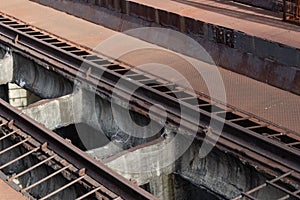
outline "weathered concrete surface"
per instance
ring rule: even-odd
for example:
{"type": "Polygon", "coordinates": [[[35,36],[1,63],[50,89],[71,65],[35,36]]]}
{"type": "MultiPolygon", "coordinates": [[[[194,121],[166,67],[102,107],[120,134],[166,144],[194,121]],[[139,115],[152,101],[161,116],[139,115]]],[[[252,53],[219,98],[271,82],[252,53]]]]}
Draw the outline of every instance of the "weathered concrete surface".
{"type": "MultiPolygon", "coordinates": [[[[103,132],[111,140],[116,142],[121,149],[126,149],[146,142],[160,136],[162,127],[156,122],[153,123],[143,130],[143,132],[140,132],[129,125],[137,123],[142,124],[148,122],[148,118],[137,113],[133,113],[131,118],[123,117],[125,113],[129,112],[129,110],[102,98],[92,92],[82,89],[69,95],[64,96],[55,99],[43,100],[31,105],[25,109],[23,109],[23,112],[37,121],[43,124],[48,128],[52,130],[67,126],[73,124],[83,123],[91,127],[95,130],[93,132],[81,129],[80,127],[76,127],[79,136],[84,146],[89,150],[97,149],[97,148],[102,147],[103,141],[103,132]],[[152,130],[158,130],[154,135],[149,136],[147,132],[152,130]],[[133,137],[139,135],[139,137],[133,137]],[[137,121],[132,121],[132,119],[137,121]]],[[[116,150],[109,149],[113,152],[116,150]]]]}
{"type": "Polygon", "coordinates": [[[91,156],[97,160],[103,160],[115,155],[123,151],[122,147],[119,146],[116,142],[112,141],[113,142],[110,142],[106,145],[102,147],[97,148],[86,151],[86,153],[87,153],[91,156]]]}
{"type": "Polygon", "coordinates": [[[40,64],[28,59],[24,57],[19,54],[13,54],[14,58],[14,68],[13,81],[17,83],[20,86],[30,91],[38,96],[42,98],[56,98],[68,94],[72,92],[72,84],[69,80],[58,74],[41,66],[40,64]]]}
{"type": "Polygon", "coordinates": [[[82,105],[81,102],[82,97],[80,91],[79,93],[67,95],[56,99],[48,100],[43,100],[31,105],[25,109],[21,111],[38,122],[43,123],[47,129],[53,130],[65,126],[72,124],[79,123],[81,120],[82,105]]]}
{"type": "MultiPolygon", "coordinates": [[[[147,183],[153,179],[153,178],[158,177],[162,175],[167,175],[171,174],[174,170],[175,165],[171,164],[165,164],[168,163],[174,163],[175,160],[174,155],[175,149],[175,145],[173,149],[169,148],[168,151],[164,151],[166,148],[162,148],[174,138],[170,136],[167,139],[155,144],[138,149],[132,152],[129,152],[117,158],[106,163],[106,165],[112,169],[128,179],[131,179],[137,182],[138,185],[143,185],[147,183]]],[[[163,191],[156,191],[159,196],[163,195],[158,193],[162,193],[163,191]]],[[[162,190],[162,188],[156,188],[162,190]]]]}
{"type": "MultiPolygon", "coordinates": [[[[12,54],[8,51],[8,53],[7,51],[1,60],[0,58],[0,72],[1,70],[0,77],[0,85],[9,83],[10,82],[13,80],[13,58],[12,54]]],[[[1,52],[0,55],[1,57],[1,52]]]]}
{"type": "Polygon", "coordinates": [[[170,200],[177,199],[177,200],[182,199],[186,199],[184,198],[175,198],[175,194],[174,192],[175,188],[174,187],[174,183],[173,174],[170,174],[168,175],[163,174],[157,177],[153,177],[151,181],[149,183],[149,187],[151,194],[152,194],[160,199],[164,200],[166,199],[170,200]]]}
{"type": "Polygon", "coordinates": [[[46,68],[50,67],[43,63],[33,59],[32,57],[28,58],[26,54],[24,55],[20,54],[19,52],[13,51],[11,55],[6,53],[7,47],[0,44],[0,57],[5,57],[5,59],[0,62],[1,73],[0,76],[0,85],[6,83],[13,82],[17,83],[20,87],[24,88],[42,98],[54,98],[62,96],[71,93],[73,90],[73,84],[67,79],[61,75],[52,71],[46,68]]]}
{"type": "Polygon", "coordinates": [[[15,84],[9,83],[8,87],[9,91],[9,103],[13,106],[17,108],[23,108],[29,105],[27,99],[27,91],[24,89],[15,84]]]}
{"type": "MultiPolygon", "coordinates": [[[[197,186],[202,186],[227,199],[231,199],[239,195],[243,191],[247,191],[256,187],[262,184],[267,180],[272,179],[268,175],[258,171],[255,167],[250,165],[235,157],[216,148],[207,156],[201,159],[199,156],[199,142],[197,140],[176,163],[176,173],[188,181],[197,186]]],[[[268,187],[264,190],[262,190],[255,194],[258,199],[276,199],[285,195],[284,193],[271,187],[268,187]]]]}
{"type": "Polygon", "coordinates": [[[26,107],[31,104],[40,100],[41,99],[28,91],[13,83],[9,83],[8,85],[9,103],[13,106],[19,109],[22,109],[26,107]]]}
{"type": "MultiPolygon", "coordinates": [[[[81,122],[87,124],[95,129],[105,133],[108,138],[118,143],[123,149],[127,149],[144,143],[152,140],[160,136],[162,127],[156,122],[151,123],[150,125],[145,128],[136,129],[133,125],[140,124],[147,124],[149,119],[142,115],[135,112],[128,118],[125,114],[129,112],[129,109],[116,104],[117,103],[112,103],[108,100],[96,95],[92,92],[83,89],[82,110],[81,122]],[[147,134],[152,133],[151,130],[158,130],[153,134],[149,135],[147,134]]],[[[101,136],[97,137],[96,134],[93,142],[95,143],[102,138],[101,136]]],[[[82,137],[83,140],[89,140],[85,137],[82,137]]]]}
{"type": "MultiPolygon", "coordinates": [[[[217,192],[224,195],[223,192],[227,196],[234,196],[239,190],[239,188],[250,188],[250,185],[256,186],[254,183],[260,182],[265,179],[259,172],[252,168],[247,171],[247,165],[246,165],[240,161],[236,160],[231,156],[223,153],[215,153],[215,156],[208,157],[205,161],[200,161],[194,152],[191,157],[183,157],[189,161],[180,163],[182,165],[179,169],[180,174],[188,180],[198,185],[202,184],[207,187],[210,187],[217,192]],[[229,165],[233,163],[242,168],[241,172],[238,171],[240,168],[229,165]],[[241,178],[236,178],[234,174],[241,175],[241,178]],[[243,185],[238,185],[236,181],[241,181],[243,185]],[[253,177],[245,181],[246,177],[253,177]],[[182,166],[190,165],[186,168],[182,167],[182,166]],[[229,169],[228,165],[233,168],[234,169],[229,169]],[[232,179],[231,176],[231,171],[233,174],[232,179]],[[213,166],[218,166],[215,168],[211,167],[213,166]],[[259,179],[260,176],[264,178],[259,179]],[[191,166],[193,168],[187,168],[191,166]],[[236,163],[232,161],[236,161],[236,163]]],[[[128,147],[133,144],[135,145],[141,142],[145,142],[145,140],[127,140],[129,136],[123,133],[114,122],[114,118],[111,111],[111,104],[106,100],[101,99],[97,96],[95,105],[96,105],[95,119],[92,119],[90,114],[93,110],[87,105],[91,105],[91,101],[87,100],[83,100],[85,109],[86,117],[84,121],[92,125],[97,126],[99,123],[101,127],[110,138],[114,138],[117,132],[118,134],[118,139],[122,138],[125,143],[123,147],[128,147]],[[100,107],[99,105],[105,105],[100,107]]],[[[123,123],[126,125],[128,121],[125,119],[123,123]]],[[[117,110],[122,109],[117,106],[117,110]]],[[[119,111],[118,113],[123,113],[123,111],[119,111]]],[[[266,196],[267,200],[270,197],[266,196]]],[[[243,90],[247,91],[249,90],[245,89],[243,90]]]]}
{"type": "Polygon", "coordinates": [[[177,174],[173,174],[174,189],[174,193],[175,199],[186,200],[200,200],[198,199],[205,200],[224,200],[224,198],[210,190],[209,189],[202,186],[199,186],[194,184],[188,180],[186,180],[179,175],[177,174]]]}

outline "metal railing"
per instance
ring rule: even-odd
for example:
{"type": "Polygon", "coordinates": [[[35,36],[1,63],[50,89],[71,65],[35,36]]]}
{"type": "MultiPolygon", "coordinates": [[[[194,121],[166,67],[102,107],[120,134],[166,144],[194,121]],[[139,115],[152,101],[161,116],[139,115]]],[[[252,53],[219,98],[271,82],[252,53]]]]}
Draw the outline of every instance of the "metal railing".
{"type": "Polygon", "coordinates": [[[279,183],[285,178],[286,178],[291,175],[294,171],[289,171],[279,176],[256,187],[246,192],[242,192],[239,196],[231,200],[247,200],[249,199],[254,200],[258,200],[258,198],[256,198],[254,194],[267,187],[270,186],[274,188],[283,193],[283,195],[275,199],[277,200],[281,200],[292,199],[299,200],[300,198],[300,190],[298,189],[293,189],[284,187],[279,183]]]}
{"type": "Polygon", "coordinates": [[[300,24],[300,0],[283,0],[283,20],[286,21],[295,23],[300,24]]]}

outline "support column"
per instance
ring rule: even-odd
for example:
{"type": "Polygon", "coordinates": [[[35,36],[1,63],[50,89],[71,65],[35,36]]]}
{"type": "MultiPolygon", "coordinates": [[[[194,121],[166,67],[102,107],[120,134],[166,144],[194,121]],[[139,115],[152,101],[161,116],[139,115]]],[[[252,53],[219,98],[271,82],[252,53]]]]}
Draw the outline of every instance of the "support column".
{"type": "Polygon", "coordinates": [[[155,178],[162,176],[167,176],[174,172],[175,167],[174,158],[175,152],[173,148],[167,150],[162,148],[172,140],[173,136],[169,136],[168,138],[159,138],[155,140],[148,143],[137,146],[119,153],[119,154],[103,160],[106,165],[126,178],[133,181],[138,185],[143,185],[148,183],[155,178]]]}
{"type": "Polygon", "coordinates": [[[82,105],[81,101],[82,93],[78,92],[79,93],[67,95],[56,99],[44,100],[38,102],[23,110],[22,112],[29,116],[35,120],[45,125],[45,127],[51,130],[66,126],[73,124],[80,123],[82,114],[82,105]]]}
{"type": "Polygon", "coordinates": [[[5,84],[6,84],[12,81],[13,77],[13,57],[9,51],[8,51],[0,61],[0,85],[5,84]]]}
{"type": "Polygon", "coordinates": [[[172,174],[168,174],[170,175],[162,175],[158,177],[154,177],[149,183],[150,193],[157,197],[157,198],[162,199],[174,200],[175,199],[174,186],[174,175],[172,174]]]}
{"type": "Polygon", "coordinates": [[[12,81],[13,77],[13,58],[10,52],[8,50],[2,59],[0,59],[0,98],[8,102],[9,101],[8,92],[8,83],[12,81]]]}

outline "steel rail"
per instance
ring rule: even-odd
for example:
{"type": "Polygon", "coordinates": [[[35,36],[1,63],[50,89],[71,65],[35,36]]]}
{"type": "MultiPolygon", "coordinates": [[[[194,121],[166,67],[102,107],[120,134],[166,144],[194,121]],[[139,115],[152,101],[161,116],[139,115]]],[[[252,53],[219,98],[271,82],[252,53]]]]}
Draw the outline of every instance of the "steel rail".
{"type": "MultiPolygon", "coordinates": [[[[86,81],[93,84],[101,92],[106,92],[109,96],[111,91],[107,88],[113,89],[116,83],[122,78],[122,74],[99,65],[85,59],[81,56],[78,56],[50,44],[40,39],[36,38],[8,25],[0,23],[0,34],[12,41],[18,38],[17,43],[33,50],[66,66],[63,70],[70,73],[74,78],[79,74],[72,72],[80,69],[80,66],[84,63],[86,71],[81,71],[82,74],[86,73],[91,68],[91,74],[88,80],[82,75],[82,81],[86,81]],[[101,79],[97,76],[101,73],[101,79]],[[94,82],[90,80],[93,78],[94,82]]],[[[122,88],[117,88],[120,92],[120,98],[127,98],[122,96],[122,92],[127,93],[132,92],[132,88],[140,88],[131,95],[136,99],[132,104],[145,112],[150,105],[157,104],[163,105],[168,113],[168,118],[172,123],[179,124],[180,119],[185,120],[183,126],[187,129],[197,130],[200,137],[206,136],[201,129],[206,128],[209,124],[210,120],[214,120],[217,125],[222,125],[223,118],[196,107],[185,102],[180,102],[181,112],[178,108],[178,100],[170,95],[165,94],[146,85],[124,78],[122,88]],[[196,117],[200,112],[200,120],[196,117]]],[[[235,143],[252,151],[276,161],[289,168],[299,172],[300,170],[300,150],[286,146],[279,142],[263,136],[251,130],[247,129],[225,119],[224,127],[222,131],[221,137],[235,143]]],[[[18,48],[12,42],[8,45],[18,48]]],[[[158,111],[156,116],[161,116],[158,111]]]]}
{"type": "Polygon", "coordinates": [[[26,133],[30,134],[30,136],[36,140],[41,143],[47,143],[49,149],[53,150],[58,155],[65,159],[78,169],[86,168],[86,174],[93,178],[96,181],[100,183],[113,192],[125,199],[140,200],[152,200],[157,199],[152,195],[132,183],[121,176],[117,174],[101,163],[96,161],[85,153],[71,144],[68,143],[62,138],[55,133],[42,126],[38,123],[29,117],[25,115],[21,115],[20,111],[15,109],[10,105],[1,99],[0,100],[0,116],[1,116],[9,121],[14,120],[14,125],[26,133]]]}

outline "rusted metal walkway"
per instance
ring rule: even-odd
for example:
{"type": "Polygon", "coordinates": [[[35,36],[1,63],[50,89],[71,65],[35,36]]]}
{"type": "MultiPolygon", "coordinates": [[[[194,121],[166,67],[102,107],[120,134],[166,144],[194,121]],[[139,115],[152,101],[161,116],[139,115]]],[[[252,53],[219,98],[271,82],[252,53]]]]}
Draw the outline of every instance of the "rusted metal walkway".
{"type": "Polygon", "coordinates": [[[23,195],[16,191],[6,183],[2,180],[0,178],[0,199],[1,199],[5,200],[3,199],[16,200],[27,200],[29,199],[23,196],[23,195]]]}
{"type": "Polygon", "coordinates": [[[257,191],[265,189],[268,187],[273,187],[280,191],[281,191],[286,194],[282,196],[277,196],[279,197],[275,199],[277,200],[281,200],[292,199],[299,200],[300,198],[300,190],[294,189],[282,185],[284,179],[288,177],[295,172],[291,171],[289,171],[271,180],[269,180],[262,184],[246,192],[244,192],[239,196],[233,199],[234,200],[249,199],[254,200],[258,200],[258,198],[254,197],[254,195],[257,191]]]}
{"type": "Polygon", "coordinates": [[[91,195],[95,195],[101,199],[157,199],[137,186],[134,185],[119,175],[109,169],[102,164],[92,159],[86,154],[51,131],[50,131],[28,117],[22,115],[19,111],[0,99],[0,141],[7,140],[12,141],[12,144],[0,150],[0,159],[5,153],[22,145],[28,151],[14,158],[10,161],[0,166],[1,170],[31,155],[36,156],[39,160],[39,162],[28,167],[24,170],[18,173],[7,176],[7,181],[10,182],[21,177],[43,165],[55,166],[55,171],[41,179],[29,185],[24,188],[20,188],[21,193],[29,192],[33,188],[60,174],[69,174],[69,182],[42,197],[38,197],[38,199],[48,199],[77,183],[85,186],[89,191],[75,199],[79,200],[83,199],[91,195]]]}

